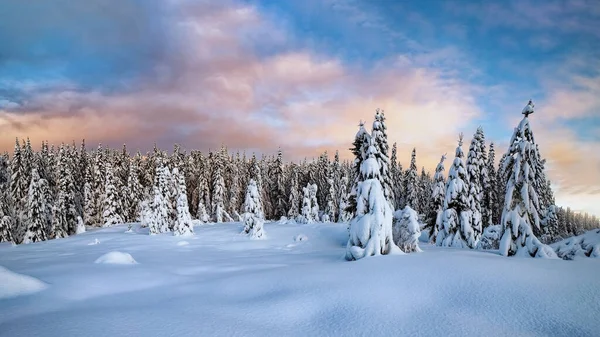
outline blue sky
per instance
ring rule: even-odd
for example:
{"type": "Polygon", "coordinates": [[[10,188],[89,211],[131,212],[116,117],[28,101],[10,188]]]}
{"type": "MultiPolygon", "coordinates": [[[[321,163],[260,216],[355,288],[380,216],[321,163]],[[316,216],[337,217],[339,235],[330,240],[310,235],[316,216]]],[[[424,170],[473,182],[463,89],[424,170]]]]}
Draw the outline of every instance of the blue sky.
{"type": "Polygon", "coordinates": [[[55,0],[32,2],[9,0],[0,3],[0,140],[0,150],[11,150],[15,136],[30,136],[36,142],[46,139],[56,143],[85,137],[89,143],[101,142],[116,146],[126,141],[132,148],[149,149],[155,141],[167,149],[176,141],[190,148],[209,149],[225,143],[234,149],[269,153],[281,145],[291,159],[315,156],[322,150],[347,149],[359,118],[369,121],[377,106],[386,109],[391,140],[399,143],[402,161],[408,160],[411,147],[417,147],[421,164],[432,170],[441,153],[453,153],[458,132],[471,135],[479,124],[484,127],[487,139],[499,143],[498,151],[502,153],[526,101],[533,97],[537,108],[532,124],[560,200],[600,215],[600,152],[600,2],[580,0],[562,1],[514,0],[492,1],[233,1],[217,2],[186,0],[157,1],[55,0]]]}

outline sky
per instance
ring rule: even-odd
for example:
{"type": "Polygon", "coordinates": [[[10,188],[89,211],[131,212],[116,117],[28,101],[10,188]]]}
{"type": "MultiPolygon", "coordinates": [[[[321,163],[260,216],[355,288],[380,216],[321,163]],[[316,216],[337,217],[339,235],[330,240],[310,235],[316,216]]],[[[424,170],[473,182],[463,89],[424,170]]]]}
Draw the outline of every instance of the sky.
{"type": "Polygon", "coordinates": [[[3,0],[0,9],[0,151],[12,151],[16,137],[30,137],[35,146],[45,139],[55,144],[86,138],[87,144],[127,145],[132,150],[148,151],[155,143],[168,150],[177,142],[187,149],[209,150],[225,144],[230,150],[273,154],[280,146],[288,160],[311,159],[323,151],[340,150],[341,158],[350,158],[349,148],[361,119],[371,124],[376,108],[385,110],[390,143],[398,142],[398,158],[407,167],[413,146],[417,148],[417,165],[432,171],[443,154],[453,155],[460,132],[465,133],[464,151],[478,126],[483,127],[487,140],[496,142],[497,157],[501,157],[529,99],[535,101],[536,113],[529,118],[554,187],[557,203],[600,216],[600,2],[595,0],[409,1],[372,0],[368,1],[308,0],[299,1],[89,0],[3,0]]]}

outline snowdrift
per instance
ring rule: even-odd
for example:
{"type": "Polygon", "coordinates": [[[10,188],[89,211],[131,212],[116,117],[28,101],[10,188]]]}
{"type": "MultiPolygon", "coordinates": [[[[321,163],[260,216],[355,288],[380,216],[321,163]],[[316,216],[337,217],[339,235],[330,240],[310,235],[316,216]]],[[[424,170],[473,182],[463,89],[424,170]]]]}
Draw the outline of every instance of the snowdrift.
{"type": "Polygon", "coordinates": [[[9,270],[1,266],[0,267],[0,300],[34,293],[44,290],[47,286],[45,283],[33,277],[16,273],[9,270]]]}
{"type": "Polygon", "coordinates": [[[105,254],[100,257],[96,259],[95,263],[100,264],[138,264],[135,260],[130,254],[117,251],[113,251],[105,254]]]}
{"type": "Polygon", "coordinates": [[[556,252],[559,257],[566,260],[571,260],[584,257],[600,258],[600,229],[589,231],[581,235],[569,238],[566,239],[553,244],[551,246],[556,252]]]}

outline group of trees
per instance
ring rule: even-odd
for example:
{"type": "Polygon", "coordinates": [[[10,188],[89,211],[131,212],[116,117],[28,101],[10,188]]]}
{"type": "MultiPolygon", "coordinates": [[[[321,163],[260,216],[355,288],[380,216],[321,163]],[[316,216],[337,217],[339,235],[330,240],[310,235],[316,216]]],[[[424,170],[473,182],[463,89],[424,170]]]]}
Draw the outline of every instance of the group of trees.
{"type": "Polygon", "coordinates": [[[509,150],[496,166],[494,143],[486,145],[483,129],[477,129],[465,157],[462,135],[446,178],[443,155],[433,177],[423,168],[418,172],[416,149],[412,151],[410,163],[405,170],[398,159],[396,143],[389,147],[384,113],[377,110],[371,133],[361,124],[351,150],[356,159],[352,162],[341,161],[337,152],[331,160],[326,151],[315,160],[285,164],[281,150],[276,156],[250,157],[240,153],[230,154],[225,147],[213,152],[184,151],[176,144],[170,154],[156,147],[147,153],[131,155],[125,145],[119,150],[99,146],[90,152],[83,141],[80,146],[63,144],[56,148],[43,141],[39,151],[34,151],[29,140],[16,141],[13,155],[0,154],[0,241],[26,243],[70,236],[85,230],[85,226],[109,226],[140,221],[154,233],[169,231],[177,235],[193,234],[192,219],[209,222],[244,221],[245,232],[256,238],[264,237],[263,222],[267,219],[278,220],[285,217],[304,223],[324,221],[356,223],[355,228],[385,217],[387,228],[375,246],[365,246],[371,240],[363,233],[351,232],[351,256],[359,257],[377,251],[385,253],[399,237],[413,237],[416,218],[429,233],[431,241],[439,245],[477,248],[487,228],[498,224],[507,228],[518,220],[530,224],[532,235],[511,230],[507,248],[511,254],[517,249],[509,243],[534,237],[548,243],[600,226],[597,218],[557,207],[544,169],[545,165],[526,117],[515,131],[509,150]],[[402,223],[411,233],[396,233],[393,223],[402,223]],[[405,214],[394,217],[394,210],[404,210],[405,214]],[[379,202],[380,192],[385,203],[379,202]]]}

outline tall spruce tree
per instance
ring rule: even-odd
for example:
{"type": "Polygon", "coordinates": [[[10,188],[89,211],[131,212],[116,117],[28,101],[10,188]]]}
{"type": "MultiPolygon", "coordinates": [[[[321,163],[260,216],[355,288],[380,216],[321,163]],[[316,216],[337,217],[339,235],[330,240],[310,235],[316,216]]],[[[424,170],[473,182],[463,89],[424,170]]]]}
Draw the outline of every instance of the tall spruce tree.
{"type": "Polygon", "coordinates": [[[301,201],[300,190],[298,179],[298,169],[296,165],[293,165],[290,174],[290,184],[289,182],[290,187],[289,198],[288,202],[289,208],[287,216],[292,219],[296,219],[300,213],[300,205],[301,201]]]}
{"type": "Polygon", "coordinates": [[[380,179],[380,171],[377,155],[378,150],[370,137],[364,137],[366,144],[360,149],[366,149],[359,152],[357,158],[363,158],[361,163],[359,183],[356,189],[356,213],[350,223],[350,235],[346,250],[346,260],[357,260],[368,256],[389,254],[401,252],[394,242],[392,228],[393,212],[384,194],[380,179]]]}
{"type": "Polygon", "coordinates": [[[31,174],[31,181],[28,192],[27,212],[27,217],[24,222],[26,230],[22,240],[23,244],[33,243],[46,240],[47,238],[45,230],[46,221],[45,208],[46,210],[44,195],[41,186],[47,183],[44,180],[40,178],[37,169],[33,168],[31,174]]]}
{"type": "Polygon", "coordinates": [[[431,185],[430,194],[430,206],[427,214],[426,223],[426,229],[429,230],[429,242],[434,244],[438,233],[438,228],[440,228],[442,223],[442,217],[444,210],[444,203],[446,192],[446,180],[444,174],[445,169],[444,164],[447,155],[443,155],[440,160],[436,168],[433,185],[431,185]]]}
{"type": "Polygon", "coordinates": [[[114,176],[112,165],[108,164],[105,169],[106,170],[105,191],[103,200],[102,217],[103,227],[109,227],[114,225],[123,223],[121,204],[119,203],[120,194],[116,186],[118,183],[118,178],[114,176]]]}
{"type": "Polygon", "coordinates": [[[271,175],[273,179],[272,190],[271,194],[274,196],[274,216],[276,220],[286,215],[287,203],[285,192],[285,184],[284,169],[281,149],[279,149],[276,159],[273,164],[272,169],[271,175]]]}
{"type": "Polygon", "coordinates": [[[513,133],[502,171],[508,176],[503,212],[501,217],[502,233],[500,244],[500,254],[506,256],[514,255],[549,258],[556,258],[555,252],[548,246],[542,244],[534,234],[533,228],[540,228],[540,207],[536,181],[543,173],[539,171],[540,167],[537,162],[540,157],[529,121],[528,114],[533,113],[534,104],[530,101],[523,111],[525,115],[513,133]]]}
{"type": "Polygon", "coordinates": [[[58,159],[58,192],[57,201],[54,210],[53,222],[54,236],[57,238],[63,238],[76,233],[78,216],[76,208],[75,195],[74,177],[70,160],[71,159],[68,151],[63,144],[60,148],[58,159]]]}
{"type": "Polygon", "coordinates": [[[438,232],[436,240],[436,245],[450,247],[473,247],[476,245],[474,233],[471,224],[472,218],[470,206],[467,171],[463,160],[464,154],[462,150],[463,138],[462,132],[459,136],[459,141],[456,149],[454,162],[450,168],[448,178],[446,185],[446,193],[444,203],[444,212],[442,216],[442,220],[438,228],[438,232]]]}
{"type": "Polygon", "coordinates": [[[174,226],[173,234],[176,236],[189,236],[194,234],[194,231],[191,216],[189,210],[187,198],[187,194],[184,174],[179,172],[177,167],[173,169],[173,176],[177,182],[177,206],[176,210],[177,216],[176,222],[174,226]]]}
{"type": "Polygon", "coordinates": [[[410,206],[413,209],[418,209],[419,201],[419,195],[418,176],[416,162],[416,150],[417,149],[413,148],[411,156],[411,161],[409,169],[405,172],[405,199],[406,205],[410,206]]]}
{"type": "Polygon", "coordinates": [[[356,135],[353,143],[353,147],[350,149],[355,158],[353,164],[354,181],[352,187],[348,200],[348,206],[346,210],[352,217],[356,214],[358,205],[357,204],[357,197],[358,187],[361,183],[363,178],[361,171],[362,163],[365,159],[366,151],[370,142],[370,136],[364,127],[362,120],[359,124],[359,130],[356,135]]]}
{"type": "Polygon", "coordinates": [[[244,225],[243,233],[248,235],[254,239],[261,239],[265,237],[263,228],[264,218],[264,214],[261,206],[262,204],[260,200],[261,197],[258,191],[258,187],[254,179],[251,178],[247,187],[244,205],[244,225]]]}
{"type": "Polygon", "coordinates": [[[385,116],[384,111],[377,109],[373,124],[371,136],[376,147],[377,147],[376,158],[378,162],[380,171],[380,175],[379,175],[383,189],[384,194],[390,205],[391,209],[395,209],[394,183],[392,178],[390,160],[388,156],[389,149],[387,133],[387,128],[385,122],[385,116]]]}
{"type": "Polygon", "coordinates": [[[494,225],[499,223],[501,205],[499,205],[499,200],[497,192],[497,173],[495,163],[495,146],[492,141],[489,146],[489,151],[486,166],[488,177],[488,184],[484,188],[483,205],[484,203],[483,225],[487,227],[488,226],[494,225]]]}
{"type": "Polygon", "coordinates": [[[467,177],[468,199],[471,217],[471,227],[473,230],[473,238],[471,239],[465,238],[470,248],[475,248],[481,237],[483,231],[482,216],[482,205],[481,207],[483,192],[482,176],[484,173],[487,177],[487,171],[485,168],[485,158],[483,157],[482,146],[483,139],[482,141],[483,132],[481,128],[478,128],[471,142],[466,162],[467,177]]]}

